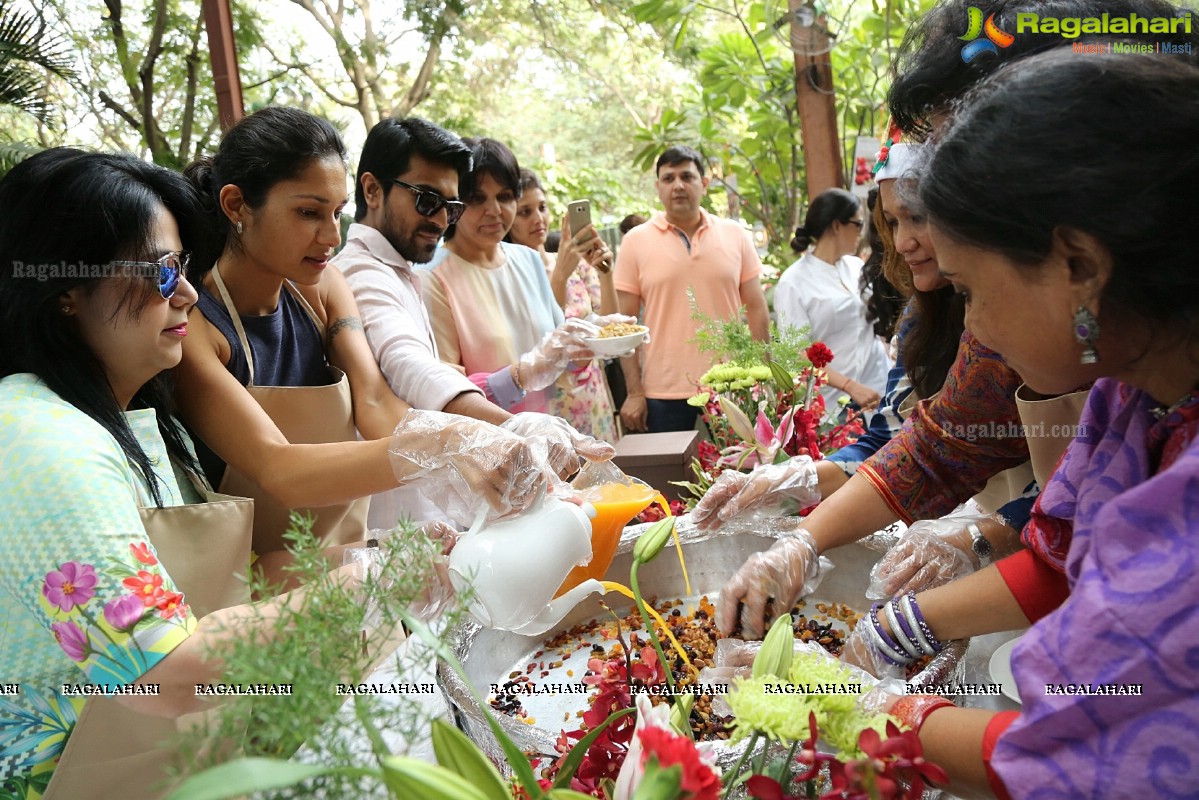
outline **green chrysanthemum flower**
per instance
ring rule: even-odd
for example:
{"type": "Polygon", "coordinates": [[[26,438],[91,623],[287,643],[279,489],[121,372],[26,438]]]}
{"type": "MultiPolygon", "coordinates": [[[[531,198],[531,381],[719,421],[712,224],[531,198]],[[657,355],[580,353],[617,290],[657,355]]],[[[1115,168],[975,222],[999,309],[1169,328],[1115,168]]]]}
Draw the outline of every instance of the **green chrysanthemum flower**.
{"type": "Polygon", "coordinates": [[[733,683],[734,691],[730,692],[725,698],[733,712],[735,729],[732,737],[732,741],[739,741],[757,731],[775,741],[786,742],[805,739],[809,735],[808,722],[811,696],[780,693],[777,687],[781,686],[779,679],[772,676],[766,676],[761,678],[735,679],[733,683]]]}

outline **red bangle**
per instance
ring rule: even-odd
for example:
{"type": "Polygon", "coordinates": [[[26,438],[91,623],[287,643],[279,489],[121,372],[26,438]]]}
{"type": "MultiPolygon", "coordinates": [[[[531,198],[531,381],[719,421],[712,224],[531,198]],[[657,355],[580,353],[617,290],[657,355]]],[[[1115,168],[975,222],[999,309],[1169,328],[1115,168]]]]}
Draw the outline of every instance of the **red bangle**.
{"type": "Polygon", "coordinates": [[[956,707],[953,702],[945,698],[935,695],[914,694],[901,697],[890,710],[889,714],[903,725],[918,733],[929,715],[934,711],[946,707],[956,707]]]}

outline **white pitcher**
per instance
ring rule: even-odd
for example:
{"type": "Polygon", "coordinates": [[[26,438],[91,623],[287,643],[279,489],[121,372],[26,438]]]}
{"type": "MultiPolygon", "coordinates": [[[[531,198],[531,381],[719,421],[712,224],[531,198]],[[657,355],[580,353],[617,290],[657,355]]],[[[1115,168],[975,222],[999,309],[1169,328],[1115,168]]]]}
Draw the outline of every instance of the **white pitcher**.
{"type": "Polygon", "coordinates": [[[597,580],[587,580],[555,600],[554,595],[572,568],[591,559],[591,527],[588,516],[593,511],[546,495],[519,516],[485,525],[480,520],[458,540],[449,557],[449,572],[456,591],[474,590],[469,611],[485,626],[527,635],[538,635],[552,628],[580,601],[591,594],[605,591],[597,580]]]}

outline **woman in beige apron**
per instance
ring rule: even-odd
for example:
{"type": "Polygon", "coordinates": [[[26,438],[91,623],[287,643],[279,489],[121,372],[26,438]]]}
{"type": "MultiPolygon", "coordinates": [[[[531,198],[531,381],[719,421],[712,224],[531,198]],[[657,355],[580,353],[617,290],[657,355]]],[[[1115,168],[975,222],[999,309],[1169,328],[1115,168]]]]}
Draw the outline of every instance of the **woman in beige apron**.
{"type": "MultiPolygon", "coordinates": [[[[232,618],[256,640],[274,627],[269,616],[308,590],[261,603],[261,618],[246,609],[253,501],[215,493],[196,471],[186,433],[173,421],[167,371],[180,361],[189,312],[198,297],[185,276],[189,257],[181,244],[198,240],[204,214],[191,186],[177,174],[128,155],[108,155],[58,148],[35,155],[0,179],[0,256],[11,263],[96,265],[96,270],[59,270],[34,279],[15,271],[0,271],[0,613],[0,786],[24,798],[110,798],[131,793],[157,798],[181,714],[205,710],[205,699],[195,697],[194,684],[221,680],[220,665],[207,654],[228,637],[232,618]],[[96,687],[158,684],[159,693],[98,698],[96,687]],[[196,502],[184,504],[189,482],[196,502]]],[[[362,569],[354,564],[334,572],[339,585],[353,586],[362,569]]],[[[347,640],[360,634],[347,623],[347,640]]]]}
{"type": "MultiPolygon", "coordinates": [[[[476,420],[443,414],[416,434],[411,420],[433,412],[414,412],[391,391],[364,336],[356,303],[341,273],[327,264],[340,240],[341,213],[347,201],[345,149],[337,132],[325,121],[297,109],[267,108],[246,118],[224,134],[215,157],[198,160],[185,173],[212,203],[213,250],[220,250],[219,267],[200,280],[202,314],[194,314],[176,379],[180,415],[195,437],[227,465],[220,489],[256,499],[255,545],[259,567],[271,579],[286,579],[284,537],[290,510],[312,513],[321,543],[335,547],[364,539],[367,498],[436,469],[456,471],[475,493],[501,512],[523,508],[543,480],[523,439],[476,420]],[[291,385],[260,385],[268,368],[287,375],[291,385]],[[477,445],[480,433],[489,439],[486,448],[477,445]],[[249,374],[242,372],[239,353],[244,355],[249,374]],[[233,328],[222,331],[227,313],[233,328]]],[[[434,503],[446,482],[427,481],[434,503]]]]}
{"type": "MultiPolygon", "coordinates": [[[[356,437],[349,383],[345,373],[330,365],[331,383],[319,386],[255,386],[253,354],[240,318],[217,268],[213,268],[211,275],[234,326],[248,365],[250,381],[245,389],[267,414],[290,443],[305,444],[354,441],[356,437]]],[[[313,516],[312,533],[329,546],[362,541],[366,528],[366,516],[370,498],[365,497],[346,503],[318,508],[287,509],[252,479],[229,467],[221,480],[220,491],[255,499],[254,530],[254,548],[257,553],[277,552],[285,548],[283,534],[287,529],[291,512],[313,516]]],[[[317,330],[322,340],[326,338],[325,328],[303,296],[288,282],[283,287],[297,299],[317,330]]]]}
{"type": "MultiPolygon", "coordinates": [[[[140,511],[144,527],[157,555],[198,619],[216,610],[250,602],[248,588],[244,580],[249,563],[255,501],[217,493],[197,474],[187,473],[203,502],[160,508],[142,505],[140,511]]],[[[128,792],[131,776],[139,776],[149,791],[146,796],[157,796],[155,790],[175,761],[175,755],[169,748],[176,744],[178,732],[187,725],[187,717],[177,720],[140,713],[110,698],[89,698],[80,713],[45,794],[45,798],[117,797],[128,792]]]]}

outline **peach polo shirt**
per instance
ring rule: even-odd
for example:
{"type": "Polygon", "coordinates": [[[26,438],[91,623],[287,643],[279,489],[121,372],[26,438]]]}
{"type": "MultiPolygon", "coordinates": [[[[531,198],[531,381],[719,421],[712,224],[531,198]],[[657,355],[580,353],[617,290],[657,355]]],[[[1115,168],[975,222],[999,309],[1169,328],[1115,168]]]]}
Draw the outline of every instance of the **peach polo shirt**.
{"type": "Polygon", "coordinates": [[[645,323],[651,330],[653,340],[641,351],[642,381],[646,397],[657,399],[684,399],[698,392],[697,381],[712,364],[712,354],[700,352],[692,342],[700,323],[694,319],[687,291],[692,291],[699,312],[712,319],[731,319],[741,316],[740,285],[759,277],[762,266],[748,234],[737,222],[714,217],[701,209],[702,222],[688,245],[680,230],[668,222],[663,212],[656,213],[650,221],[633,229],[622,239],[615,266],[615,289],[640,297],[645,323]]]}

